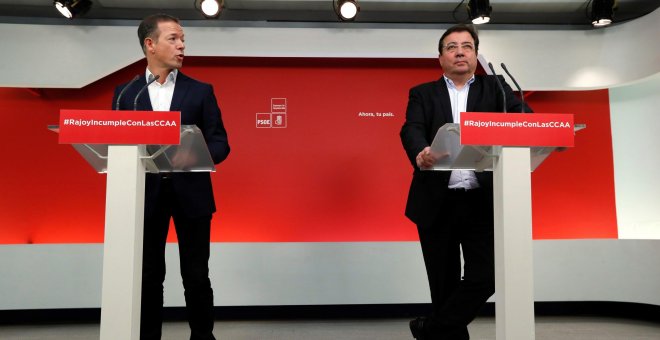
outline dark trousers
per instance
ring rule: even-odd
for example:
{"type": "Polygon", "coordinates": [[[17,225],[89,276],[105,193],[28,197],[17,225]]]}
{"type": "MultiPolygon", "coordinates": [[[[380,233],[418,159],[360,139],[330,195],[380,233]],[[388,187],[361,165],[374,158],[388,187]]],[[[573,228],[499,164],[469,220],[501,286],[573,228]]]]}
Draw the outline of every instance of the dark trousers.
{"type": "Polygon", "coordinates": [[[177,199],[167,178],[162,183],[158,198],[157,208],[151,216],[145,217],[142,281],[141,318],[140,339],[144,340],[161,339],[163,315],[163,285],[166,270],[165,259],[165,248],[170,219],[173,218],[179,246],[180,267],[185,292],[186,310],[191,332],[190,340],[215,340],[212,333],[214,321],[213,302],[213,293],[210,282],[208,264],[210,248],[210,229],[211,215],[199,218],[188,218],[182,214],[176,203],[177,199]]]}
{"type": "Polygon", "coordinates": [[[489,297],[494,293],[494,267],[493,208],[492,193],[487,190],[477,189],[466,191],[462,189],[450,191],[443,207],[439,207],[439,214],[434,225],[417,225],[432,298],[433,312],[426,323],[425,330],[430,339],[447,340],[469,340],[467,326],[476,316],[489,297]],[[461,248],[464,257],[463,277],[461,277],[461,248]]]}

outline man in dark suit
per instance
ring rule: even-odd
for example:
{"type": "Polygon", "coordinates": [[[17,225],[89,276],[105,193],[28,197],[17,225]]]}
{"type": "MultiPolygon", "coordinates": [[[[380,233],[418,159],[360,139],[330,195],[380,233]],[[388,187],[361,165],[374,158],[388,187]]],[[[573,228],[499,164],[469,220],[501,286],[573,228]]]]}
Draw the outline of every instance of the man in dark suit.
{"type": "MultiPolygon", "coordinates": [[[[216,211],[210,174],[206,172],[189,173],[146,174],[145,185],[144,240],[142,280],[141,339],[161,339],[163,300],[163,284],[165,277],[165,248],[170,219],[174,220],[178,240],[181,272],[185,294],[186,307],[191,333],[191,340],[204,340],[215,339],[212,333],[214,321],[213,294],[209,277],[210,228],[212,214],[216,211]]],[[[139,90],[155,77],[160,76],[137,101],[137,109],[151,111],[181,111],[181,125],[197,125],[202,132],[214,163],[218,164],[228,156],[230,150],[226,133],[212,86],[192,79],[179,72],[184,56],[184,35],[178,19],[164,14],[156,14],[143,19],[138,29],[138,36],[147,60],[145,75],[127,89],[119,104],[119,109],[133,110],[133,101],[139,90]]],[[[117,87],[113,100],[114,104],[120,92],[127,84],[117,87]]]]}
{"type": "MultiPolygon", "coordinates": [[[[460,122],[460,112],[503,112],[503,102],[501,92],[493,76],[475,76],[479,40],[475,31],[470,26],[458,25],[447,30],[439,40],[439,62],[445,74],[440,80],[419,85],[410,90],[405,122],[400,133],[403,146],[414,170],[406,208],[406,216],[417,225],[430,288],[433,310],[431,316],[418,318],[410,322],[411,332],[416,339],[451,340],[469,340],[467,327],[494,291],[494,250],[492,173],[480,173],[472,171],[423,171],[433,165],[437,159],[430,151],[430,145],[439,128],[447,123],[460,122]],[[461,250],[465,261],[461,278],[461,250]]],[[[522,104],[514,95],[510,87],[504,83],[507,100],[508,111],[520,112],[522,104]]]]}

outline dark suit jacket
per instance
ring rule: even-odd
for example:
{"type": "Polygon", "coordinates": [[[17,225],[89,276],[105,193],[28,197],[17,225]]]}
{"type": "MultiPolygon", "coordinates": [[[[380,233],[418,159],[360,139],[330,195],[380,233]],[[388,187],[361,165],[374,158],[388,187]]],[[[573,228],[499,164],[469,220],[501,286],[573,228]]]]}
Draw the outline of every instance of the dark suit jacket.
{"type": "MultiPolygon", "coordinates": [[[[228,156],[230,149],[227,136],[212,85],[200,82],[178,72],[176,83],[171,104],[170,111],[181,111],[181,125],[197,125],[203,134],[214,163],[218,164],[228,156]]],[[[209,216],[216,211],[210,174],[206,172],[189,173],[173,173],[167,181],[172,181],[173,189],[177,197],[178,205],[189,218],[209,216]]],[[[162,179],[159,174],[147,174],[145,185],[145,218],[153,213],[162,179]]],[[[145,76],[141,75],[139,80],[130,86],[122,96],[119,107],[120,110],[133,110],[133,102],[137,93],[146,83],[145,76]]],[[[145,90],[137,102],[137,110],[152,111],[152,107],[147,89],[145,90]]],[[[114,107],[119,93],[126,84],[116,87],[112,103],[114,107]]]]}
{"type": "MultiPolygon", "coordinates": [[[[448,190],[448,184],[451,171],[420,171],[416,163],[416,157],[425,147],[430,146],[438,129],[447,123],[453,123],[451,104],[447,87],[445,80],[442,76],[439,80],[419,85],[410,90],[405,122],[400,133],[401,140],[407,155],[414,169],[413,177],[406,207],[406,216],[418,225],[429,225],[435,222],[448,190]]],[[[469,90],[466,111],[471,112],[503,112],[503,104],[501,92],[493,76],[475,76],[475,80],[471,85],[469,90]]],[[[513,93],[510,87],[500,77],[505,89],[507,100],[507,112],[521,112],[521,102],[513,93]]],[[[480,185],[486,193],[492,196],[492,173],[488,172],[476,173],[480,185]]],[[[527,106],[525,112],[532,112],[527,106]]]]}

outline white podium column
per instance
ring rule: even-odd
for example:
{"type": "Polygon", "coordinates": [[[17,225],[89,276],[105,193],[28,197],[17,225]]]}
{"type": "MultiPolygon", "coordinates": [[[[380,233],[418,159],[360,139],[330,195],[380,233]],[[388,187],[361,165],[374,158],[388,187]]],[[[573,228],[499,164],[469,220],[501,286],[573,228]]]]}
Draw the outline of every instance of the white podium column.
{"type": "Polygon", "coordinates": [[[535,338],[533,276],[532,230],[531,189],[530,150],[526,147],[503,147],[500,156],[495,160],[494,169],[495,266],[496,300],[496,340],[531,340],[535,338]]]}
{"type": "Polygon", "coordinates": [[[104,249],[100,340],[114,340],[118,339],[139,340],[142,256],[145,172],[140,156],[140,151],[144,146],[109,146],[108,151],[104,249]]]}

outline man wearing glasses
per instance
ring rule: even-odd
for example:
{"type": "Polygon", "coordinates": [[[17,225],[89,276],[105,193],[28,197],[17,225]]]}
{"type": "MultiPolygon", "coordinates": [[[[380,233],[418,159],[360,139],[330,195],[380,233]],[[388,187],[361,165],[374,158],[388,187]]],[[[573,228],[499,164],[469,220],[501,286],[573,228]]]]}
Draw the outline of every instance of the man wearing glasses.
{"type": "MultiPolygon", "coordinates": [[[[439,80],[419,85],[410,90],[405,122],[400,133],[401,141],[414,170],[406,208],[406,215],[417,227],[429,282],[433,311],[430,316],[416,318],[409,323],[413,337],[419,340],[469,340],[467,326],[476,316],[489,297],[494,293],[493,185],[491,172],[458,171],[422,171],[430,168],[437,161],[430,151],[430,146],[438,129],[446,123],[460,123],[460,112],[503,112],[503,98],[494,76],[475,75],[479,42],[478,35],[471,26],[457,25],[448,29],[439,40],[439,61],[444,74],[439,80]],[[463,276],[461,278],[461,250],[464,258],[463,276]]],[[[509,112],[521,112],[521,102],[502,78],[509,112]]],[[[532,112],[527,106],[525,112],[532,112]]]]}

